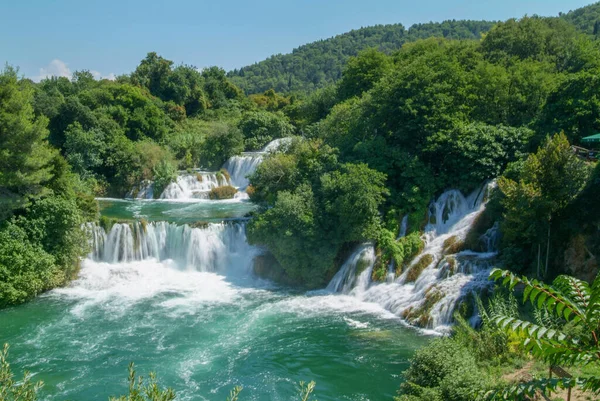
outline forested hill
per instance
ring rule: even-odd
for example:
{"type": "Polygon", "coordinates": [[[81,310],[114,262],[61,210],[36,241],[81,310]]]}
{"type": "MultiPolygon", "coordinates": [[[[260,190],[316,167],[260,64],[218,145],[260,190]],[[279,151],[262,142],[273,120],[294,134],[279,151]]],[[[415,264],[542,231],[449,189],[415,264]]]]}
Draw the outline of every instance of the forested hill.
{"type": "Polygon", "coordinates": [[[339,79],[347,59],[364,49],[374,47],[387,53],[398,49],[405,43],[430,37],[441,37],[453,39],[477,39],[483,33],[488,31],[494,23],[486,21],[452,21],[438,23],[415,24],[407,30],[402,24],[378,25],[355,30],[330,38],[301,46],[289,54],[278,54],[258,63],[232,71],[227,76],[248,94],[261,93],[272,88],[277,92],[310,91],[322,87],[339,79]]]}
{"type": "MultiPolygon", "coordinates": [[[[260,62],[229,72],[228,77],[248,94],[262,93],[270,88],[278,92],[308,92],[325,86],[340,79],[346,60],[364,49],[374,47],[387,53],[398,49],[405,43],[430,37],[442,37],[450,39],[477,39],[495,24],[489,21],[452,20],[439,23],[414,24],[407,31],[402,24],[379,25],[357,29],[325,40],[321,40],[298,47],[288,54],[278,54],[260,62]]],[[[578,30],[591,35],[600,35],[600,2],[559,15],[564,19],[574,25],[578,30]]]]}
{"type": "Polygon", "coordinates": [[[579,31],[596,36],[600,35],[600,2],[595,3],[561,15],[561,17],[574,25],[579,31]]]}

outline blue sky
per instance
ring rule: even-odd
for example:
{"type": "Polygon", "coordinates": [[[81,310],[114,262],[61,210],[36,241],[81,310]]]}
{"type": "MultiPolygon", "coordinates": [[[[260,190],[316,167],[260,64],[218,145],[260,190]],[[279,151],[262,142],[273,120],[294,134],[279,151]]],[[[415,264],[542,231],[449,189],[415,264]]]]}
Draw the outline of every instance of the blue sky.
{"type": "Polygon", "coordinates": [[[319,0],[256,0],[252,1],[226,0],[217,1],[193,0],[105,0],[101,1],[81,0],[0,0],[0,62],[18,66],[24,76],[35,78],[50,74],[65,75],[80,69],[92,70],[96,75],[105,77],[131,72],[147,52],[154,51],[173,61],[201,67],[217,65],[229,70],[259,61],[273,54],[289,52],[297,46],[364,26],[401,22],[407,27],[416,22],[441,21],[447,19],[478,19],[499,20],[526,15],[556,15],[589,4],[594,0],[319,0]]]}

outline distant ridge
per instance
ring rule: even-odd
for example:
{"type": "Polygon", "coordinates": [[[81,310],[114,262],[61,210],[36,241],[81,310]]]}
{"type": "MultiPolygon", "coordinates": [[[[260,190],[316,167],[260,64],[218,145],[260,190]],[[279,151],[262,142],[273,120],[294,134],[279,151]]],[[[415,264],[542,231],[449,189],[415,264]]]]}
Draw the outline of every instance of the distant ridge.
{"type": "Polygon", "coordinates": [[[234,83],[244,90],[247,94],[260,93],[272,88],[279,92],[308,92],[322,87],[339,79],[347,59],[364,49],[374,47],[386,52],[397,50],[405,43],[433,36],[457,39],[477,39],[495,24],[489,21],[450,20],[439,23],[414,24],[407,31],[402,24],[378,25],[358,29],[327,39],[314,42],[298,47],[288,54],[277,54],[255,64],[231,71],[228,75],[234,83]]]}
{"type": "MultiPolygon", "coordinates": [[[[261,93],[272,88],[279,92],[309,92],[327,85],[338,80],[341,76],[345,64],[348,58],[367,48],[375,47],[388,53],[398,49],[405,43],[430,37],[443,37],[453,39],[479,39],[482,33],[488,32],[495,23],[491,21],[449,20],[439,23],[432,22],[412,25],[408,30],[401,24],[379,25],[361,28],[326,39],[303,45],[286,54],[277,54],[257,63],[228,72],[231,80],[248,94],[261,93]]],[[[600,1],[593,4],[558,15],[572,24],[579,30],[590,35],[600,35],[600,1]]]]}

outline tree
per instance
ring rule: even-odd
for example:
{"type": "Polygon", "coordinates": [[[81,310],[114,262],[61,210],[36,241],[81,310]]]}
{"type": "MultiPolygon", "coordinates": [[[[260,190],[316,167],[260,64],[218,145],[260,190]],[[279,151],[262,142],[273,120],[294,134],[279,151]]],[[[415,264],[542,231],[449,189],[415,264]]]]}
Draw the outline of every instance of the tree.
{"type": "MultiPolygon", "coordinates": [[[[557,277],[551,285],[523,277],[518,277],[508,271],[494,269],[490,275],[491,279],[499,281],[512,291],[518,285],[523,287],[524,302],[529,302],[536,310],[549,314],[556,324],[551,326],[535,323],[499,313],[492,317],[497,325],[509,333],[514,333],[521,339],[523,346],[535,356],[552,365],[575,366],[600,365],[600,275],[590,284],[572,277],[563,275],[557,277]]],[[[489,399],[513,399],[518,396],[533,396],[539,390],[546,391],[577,386],[600,395],[600,377],[579,377],[571,378],[539,379],[514,385],[501,391],[488,394],[489,399]]]]}
{"type": "Polygon", "coordinates": [[[502,224],[505,246],[512,243],[521,248],[537,244],[538,262],[538,275],[540,275],[540,260],[542,243],[546,242],[546,252],[545,275],[548,271],[552,220],[574,200],[584,187],[590,173],[589,167],[573,153],[567,139],[564,134],[558,134],[551,138],[548,138],[543,146],[534,154],[530,154],[524,163],[518,181],[505,176],[500,178],[498,182],[499,187],[505,197],[502,202],[505,208],[504,219],[502,224]]]}
{"type": "Polygon", "coordinates": [[[361,52],[355,57],[349,57],[341,79],[338,85],[338,92],[341,100],[347,99],[354,96],[359,96],[373,87],[392,67],[391,58],[376,49],[372,48],[361,52]]]}
{"type": "Polygon", "coordinates": [[[0,308],[22,303],[33,298],[44,291],[60,283],[59,272],[54,263],[55,259],[50,255],[38,244],[34,244],[30,242],[24,229],[11,222],[4,222],[0,228],[0,308]]]}
{"type": "Polygon", "coordinates": [[[239,124],[239,127],[244,137],[245,145],[246,150],[258,150],[262,148],[267,144],[274,139],[292,135],[294,128],[283,114],[279,113],[272,113],[264,111],[252,111],[244,114],[239,124]]]}
{"type": "Polygon", "coordinates": [[[47,143],[48,132],[47,128],[47,119],[43,117],[35,117],[32,105],[33,97],[33,91],[31,87],[18,81],[16,70],[8,66],[0,75],[0,221],[7,218],[14,209],[25,206],[30,200],[38,198],[45,193],[44,186],[52,177],[52,171],[51,162],[55,152],[47,143]]]}
{"type": "Polygon", "coordinates": [[[370,168],[364,164],[344,164],[338,170],[323,174],[321,178],[322,193],[324,210],[329,215],[326,222],[334,233],[334,237],[344,242],[364,241],[375,237],[379,227],[379,207],[389,193],[384,184],[386,178],[384,174],[370,168]]]}

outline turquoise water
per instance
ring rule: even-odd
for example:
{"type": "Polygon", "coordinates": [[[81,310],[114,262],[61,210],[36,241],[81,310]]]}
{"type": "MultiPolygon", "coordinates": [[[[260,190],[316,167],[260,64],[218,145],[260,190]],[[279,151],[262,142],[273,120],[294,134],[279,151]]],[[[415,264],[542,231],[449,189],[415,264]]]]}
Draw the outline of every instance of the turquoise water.
{"type": "MultiPolygon", "coordinates": [[[[130,361],[136,362],[138,374],[156,373],[161,384],[175,389],[179,400],[224,400],[234,385],[244,386],[240,400],[294,400],[296,382],[313,380],[317,382],[316,395],[319,400],[390,400],[401,382],[401,374],[414,350],[427,342],[428,338],[405,326],[399,319],[376,304],[361,301],[355,297],[324,292],[298,293],[254,278],[249,269],[252,251],[231,251],[237,255],[224,255],[229,267],[220,273],[205,272],[167,260],[159,261],[152,259],[110,264],[89,259],[84,261],[79,279],[66,288],[55,290],[28,304],[0,311],[0,342],[11,343],[10,358],[16,371],[29,370],[46,383],[41,398],[45,400],[103,400],[126,391],[127,367],[130,361]]],[[[178,205],[161,213],[180,210],[178,205]]],[[[119,203],[125,210],[130,203],[119,203]]]]}
{"type": "Polygon", "coordinates": [[[217,222],[241,218],[256,209],[256,205],[248,201],[222,201],[200,200],[193,202],[170,201],[166,200],[155,201],[111,199],[106,198],[98,200],[102,215],[112,218],[121,219],[144,219],[150,221],[165,221],[183,224],[201,221],[208,222],[217,222]]]}

